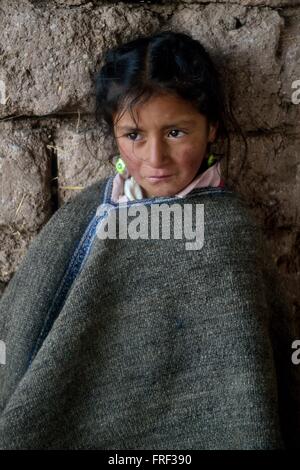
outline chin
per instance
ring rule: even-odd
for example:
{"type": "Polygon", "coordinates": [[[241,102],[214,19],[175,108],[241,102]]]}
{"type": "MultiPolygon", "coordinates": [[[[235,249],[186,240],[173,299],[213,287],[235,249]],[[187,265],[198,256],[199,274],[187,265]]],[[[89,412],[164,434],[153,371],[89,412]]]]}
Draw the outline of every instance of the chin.
{"type": "Polygon", "coordinates": [[[175,195],[178,191],[166,190],[160,190],[162,191],[156,190],[147,190],[143,189],[144,193],[147,194],[146,198],[157,197],[170,197],[175,195]]]}
{"type": "Polygon", "coordinates": [[[163,183],[150,185],[148,184],[143,184],[139,183],[142,188],[144,193],[146,193],[152,196],[146,196],[148,197],[166,197],[173,196],[178,192],[181,190],[177,188],[179,187],[174,187],[174,184],[163,183]]]}

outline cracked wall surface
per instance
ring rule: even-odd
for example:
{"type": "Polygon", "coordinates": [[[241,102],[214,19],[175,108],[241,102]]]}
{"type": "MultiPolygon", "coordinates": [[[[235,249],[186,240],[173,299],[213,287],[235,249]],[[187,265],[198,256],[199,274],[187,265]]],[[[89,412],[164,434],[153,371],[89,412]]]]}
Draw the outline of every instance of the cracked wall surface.
{"type": "Polygon", "coordinates": [[[189,33],[206,47],[220,71],[226,93],[231,99],[233,111],[247,138],[248,154],[243,172],[239,175],[242,148],[234,130],[230,129],[232,140],[231,158],[228,164],[228,184],[239,176],[233,187],[245,196],[254,215],[262,225],[276,265],[295,315],[300,323],[300,255],[299,251],[300,231],[299,203],[300,199],[300,104],[295,102],[295,82],[300,79],[300,0],[227,0],[118,2],[71,0],[13,0],[9,2],[0,0],[0,154],[1,210],[0,293],[4,291],[32,240],[55,211],[78,191],[103,177],[114,174],[107,158],[117,151],[113,139],[106,139],[94,118],[95,95],[94,80],[104,49],[143,34],[150,34],[162,27],[189,33]]]}

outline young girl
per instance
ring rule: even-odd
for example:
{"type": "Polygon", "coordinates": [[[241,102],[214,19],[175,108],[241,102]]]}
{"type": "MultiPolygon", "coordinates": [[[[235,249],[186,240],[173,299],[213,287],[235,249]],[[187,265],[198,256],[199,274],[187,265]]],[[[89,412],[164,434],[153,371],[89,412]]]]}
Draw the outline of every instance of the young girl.
{"type": "MultiPolygon", "coordinates": [[[[6,362],[0,366],[0,449],[275,449],[299,446],[299,428],[298,371],[291,358],[295,330],[258,226],[250,215],[245,200],[225,184],[220,172],[220,159],[210,150],[213,142],[226,136],[226,109],[217,72],[207,53],[198,41],[183,33],[164,31],[147,37],[141,37],[108,51],[97,77],[97,118],[108,134],[114,136],[119,151],[115,159],[116,174],[89,186],[55,213],[36,238],[3,295],[0,305],[0,339],[6,344],[6,362]],[[201,249],[186,249],[187,232],[180,237],[150,237],[147,229],[141,237],[128,235],[134,209],[144,216],[140,225],[143,232],[153,210],[163,207],[174,211],[174,232],[183,222],[205,234],[201,249]],[[122,231],[128,227],[127,236],[99,236],[112,221],[122,231]],[[199,208],[204,208],[204,219],[195,217],[199,208]]],[[[159,219],[159,233],[166,228],[166,220],[159,219]]]]}

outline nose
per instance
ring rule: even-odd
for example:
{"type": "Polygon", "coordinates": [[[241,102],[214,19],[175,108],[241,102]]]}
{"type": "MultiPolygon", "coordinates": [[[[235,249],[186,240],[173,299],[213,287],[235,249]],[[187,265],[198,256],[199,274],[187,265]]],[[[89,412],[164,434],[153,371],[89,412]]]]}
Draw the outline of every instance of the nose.
{"type": "Polygon", "coordinates": [[[149,139],[149,144],[147,150],[146,148],[147,155],[146,162],[153,168],[161,168],[169,159],[168,155],[168,151],[164,142],[163,143],[160,137],[151,137],[153,138],[149,139]]]}

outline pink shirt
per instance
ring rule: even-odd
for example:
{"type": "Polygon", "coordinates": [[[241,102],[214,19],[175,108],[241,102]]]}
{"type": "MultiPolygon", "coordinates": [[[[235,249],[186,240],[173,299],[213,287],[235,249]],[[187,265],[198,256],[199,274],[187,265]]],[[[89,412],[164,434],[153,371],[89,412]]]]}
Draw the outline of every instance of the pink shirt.
{"type": "MultiPolygon", "coordinates": [[[[142,189],[134,179],[130,175],[125,179],[118,173],[114,176],[111,200],[114,202],[126,202],[130,200],[141,199],[145,198],[142,189]]],[[[224,187],[224,181],[221,176],[220,166],[220,162],[217,162],[204,172],[194,178],[194,180],[174,196],[179,197],[183,197],[193,190],[194,188],[211,187],[224,187]]]]}

